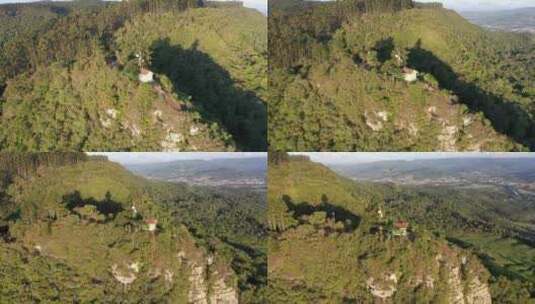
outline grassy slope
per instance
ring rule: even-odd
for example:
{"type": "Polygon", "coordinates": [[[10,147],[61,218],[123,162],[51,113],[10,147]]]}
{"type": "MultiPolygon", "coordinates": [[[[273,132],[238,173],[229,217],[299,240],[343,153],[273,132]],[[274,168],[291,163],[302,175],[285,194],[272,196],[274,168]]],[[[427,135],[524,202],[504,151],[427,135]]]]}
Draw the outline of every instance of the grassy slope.
{"type": "Polygon", "coordinates": [[[533,282],[532,272],[534,264],[535,250],[526,237],[533,234],[533,228],[530,222],[533,212],[532,208],[533,200],[528,197],[521,197],[511,198],[505,189],[492,187],[475,189],[462,189],[443,187],[419,187],[400,188],[397,192],[391,191],[385,196],[390,203],[387,206],[387,213],[398,213],[419,226],[441,234],[457,245],[471,250],[478,255],[483,263],[496,278],[502,275],[514,280],[529,281],[533,282]]]}
{"type": "MultiPolygon", "coordinates": [[[[447,10],[430,10],[412,9],[393,14],[375,15],[366,15],[348,22],[338,31],[329,46],[329,55],[317,55],[314,61],[304,62],[304,66],[295,77],[276,70],[273,75],[273,102],[270,108],[270,141],[277,148],[303,150],[426,150],[514,150],[522,148],[511,140],[493,130],[492,124],[502,124],[502,128],[522,128],[513,121],[502,122],[495,117],[488,121],[482,113],[471,113],[467,106],[458,104],[450,99],[451,92],[441,89],[427,81],[420,81],[414,84],[407,84],[399,78],[400,72],[390,66],[369,70],[354,63],[355,56],[365,59],[380,43],[392,43],[393,51],[413,48],[420,41],[422,49],[431,51],[436,59],[447,62],[464,81],[477,83],[485,90],[524,105],[529,104],[529,98],[522,97],[507,80],[496,78],[504,68],[510,71],[519,66],[501,60],[500,52],[506,52],[505,48],[521,43],[520,37],[511,39],[499,34],[490,34],[470,24],[455,13],[447,10]],[[376,123],[382,119],[372,113],[388,112],[388,120],[381,122],[383,126],[381,130],[374,132],[367,126],[367,122],[376,123]],[[448,146],[443,139],[448,137],[445,127],[456,127],[452,138],[454,146],[448,146]]],[[[477,104],[477,100],[461,100],[462,103],[477,104]]],[[[530,85],[523,80],[516,79],[517,82],[530,85]]],[[[516,121],[520,124],[523,118],[516,121]]]]}
{"type": "Polygon", "coordinates": [[[180,13],[164,13],[155,18],[150,14],[131,23],[118,33],[118,39],[121,58],[126,61],[132,50],[129,44],[134,42],[134,36],[142,30],[144,35],[135,37],[149,45],[159,39],[169,39],[169,44],[173,46],[179,45],[184,49],[189,49],[194,45],[198,50],[208,54],[218,64],[226,69],[232,76],[236,80],[243,85],[245,89],[259,91],[261,96],[265,96],[267,80],[262,71],[266,66],[262,66],[262,62],[254,62],[249,68],[257,70],[254,78],[249,78],[253,72],[246,69],[244,60],[249,57],[258,57],[266,51],[267,39],[267,29],[266,18],[256,11],[244,8],[226,8],[222,9],[208,8],[190,10],[180,13]]]}
{"type": "Polygon", "coordinates": [[[256,150],[265,150],[265,105],[267,86],[267,59],[266,55],[267,45],[267,32],[266,18],[256,11],[243,8],[230,8],[222,9],[205,8],[194,10],[190,10],[180,14],[168,13],[156,17],[148,15],[126,25],[117,35],[120,61],[127,62],[137,51],[140,44],[152,49],[152,70],[169,78],[175,90],[182,91],[191,96],[194,109],[199,112],[201,117],[209,121],[217,122],[233,135],[239,149],[256,150]]]}
{"type": "MultiPolygon", "coordinates": [[[[327,232],[329,228],[311,224],[302,217],[291,227],[282,232],[272,234],[270,239],[268,260],[271,294],[273,303],[284,301],[288,303],[306,303],[314,300],[320,303],[342,303],[353,300],[362,303],[374,303],[366,285],[366,280],[371,277],[380,277],[382,273],[392,272],[402,277],[394,303],[404,303],[415,301],[436,301],[444,294],[438,288],[433,292],[426,292],[424,287],[414,291],[414,285],[410,282],[426,275],[438,281],[443,280],[439,268],[435,267],[435,255],[447,256],[450,263],[456,263],[461,256],[470,254],[458,248],[448,246],[444,240],[434,238],[424,229],[417,229],[415,240],[411,241],[399,239],[380,241],[378,236],[370,233],[370,229],[376,220],[375,211],[367,208],[381,200],[381,186],[358,184],[342,178],[320,164],[300,160],[269,167],[269,218],[277,218],[285,208],[281,199],[282,195],[289,195],[294,203],[306,202],[314,206],[320,206],[323,194],[329,198],[329,203],[341,207],[360,217],[360,221],[355,229],[342,232],[327,232]]],[[[486,273],[476,258],[470,261],[470,270],[485,277],[486,273]]],[[[343,213],[337,213],[337,218],[343,213]]]]}
{"type": "MultiPolygon", "coordinates": [[[[21,221],[14,222],[10,230],[17,242],[2,245],[3,252],[13,265],[21,269],[13,272],[7,271],[4,281],[7,287],[2,293],[2,298],[9,299],[21,290],[16,285],[19,279],[28,280],[35,288],[34,293],[26,295],[28,301],[37,298],[64,301],[75,298],[85,301],[97,299],[112,301],[125,297],[133,300],[146,294],[147,290],[148,272],[156,267],[172,269],[177,275],[177,289],[163,287],[162,282],[151,284],[151,296],[154,300],[166,296],[177,299],[187,297],[183,292],[187,287],[187,272],[179,267],[172,254],[181,248],[191,248],[193,241],[185,228],[179,229],[179,241],[172,242],[170,233],[166,231],[153,240],[146,231],[140,230],[129,234],[122,225],[128,222],[129,208],[133,193],[139,190],[143,185],[143,181],[126,171],[119,165],[107,162],[90,162],[54,169],[47,169],[28,182],[20,181],[19,190],[12,193],[14,199],[19,200],[21,221]],[[65,208],[66,197],[75,193],[79,193],[77,200],[114,201],[127,211],[118,214],[102,223],[85,223],[65,208]],[[110,274],[111,265],[116,263],[125,272],[125,263],[129,263],[140,261],[143,270],[136,283],[136,291],[125,295],[110,274]],[[55,274],[51,286],[46,279],[46,272],[42,266],[55,274]],[[57,220],[45,220],[54,209],[57,220]],[[36,251],[35,246],[40,246],[41,253],[34,257],[36,251]],[[27,265],[21,261],[28,259],[32,261],[27,265]],[[69,283],[65,282],[71,277],[75,278],[69,283]]],[[[131,221],[135,227],[143,224],[131,221]]]]}
{"type": "MultiPolygon", "coordinates": [[[[159,219],[160,232],[154,237],[144,229],[143,219],[132,219],[130,207],[140,190],[148,185],[146,181],[130,173],[117,164],[98,161],[90,161],[72,166],[40,170],[38,174],[28,181],[19,180],[10,189],[10,194],[20,207],[20,220],[10,223],[10,233],[17,241],[2,244],[0,251],[1,259],[10,263],[0,263],[0,269],[4,275],[0,292],[0,300],[11,301],[16,297],[26,301],[33,301],[37,299],[64,302],[76,299],[85,302],[96,300],[114,302],[125,300],[136,302],[140,300],[161,302],[166,300],[185,302],[187,297],[189,270],[176,257],[177,252],[184,251],[189,262],[203,264],[207,251],[199,246],[184,225],[175,225],[171,216],[161,205],[148,201],[136,203],[138,210],[144,217],[155,216],[159,219]],[[105,201],[120,205],[119,211],[104,218],[99,222],[83,221],[76,214],[76,209],[69,211],[67,202],[93,201],[98,205],[105,201]],[[127,272],[126,264],[140,261],[141,270],[128,293],[124,293],[124,289],[110,274],[112,264],[117,264],[120,271],[127,272]],[[157,280],[152,276],[157,270],[163,271],[167,269],[174,273],[173,282],[165,281],[162,275],[157,280]],[[32,289],[31,293],[22,292],[24,283],[32,289]]],[[[216,267],[223,276],[229,271],[229,260],[216,252],[216,267]]]]}
{"type": "Polygon", "coordinates": [[[169,132],[183,134],[184,139],[172,149],[188,149],[224,150],[229,149],[223,140],[227,135],[216,126],[212,128],[194,114],[179,109],[188,107],[189,101],[185,98],[177,95],[163,99],[158,94],[150,85],[140,84],[119,71],[106,65],[102,54],[97,54],[91,58],[82,60],[70,69],[59,66],[43,68],[31,76],[23,75],[9,85],[4,95],[7,101],[4,105],[2,118],[4,145],[13,150],[36,150],[45,151],[54,150],[59,147],[69,150],[162,150],[161,144],[169,132]],[[190,128],[198,128],[199,135],[190,135],[190,128]],[[116,116],[110,115],[110,110],[116,111],[116,116]],[[51,111],[58,112],[50,116],[51,111]],[[157,110],[162,115],[156,116],[157,110]]]}
{"type": "Polygon", "coordinates": [[[365,205],[365,197],[354,188],[354,184],[351,181],[339,176],[323,165],[306,161],[292,161],[278,167],[269,167],[268,172],[268,179],[270,182],[268,190],[268,195],[270,202],[281,199],[282,194],[287,195],[296,203],[303,202],[307,202],[314,205],[321,202],[322,196],[326,195],[329,201],[335,202],[336,204],[350,208],[358,213],[362,212],[365,205]]]}
{"type": "Polygon", "coordinates": [[[182,75],[187,80],[172,84],[170,71],[163,68],[154,68],[161,78],[163,93],[159,93],[157,88],[139,84],[136,71],[112,68],[105,63],[104,54],[94,46],[93,55],[88,58],[80,58],[71,68],[57,64],[39,68],[34,75],[24,74],[9,82],[4,95],[1,123],[4,132],[0,132],[0,143],[5,149],[46,151],[59,149],[72,150],[188,150],[219,151],[240,149],[255,150],[265,146],[265,125],[261,126],[265,116],[265,107],[262,101],[265,96],[267,78],[259,75],[265,75],[266,21],[262,15],[246,8],[217,9],[205,8],[178,13],[164,13],[156,17],[152,14],[140,17],[127,24],[115,38],[120,49],[119,56],[126,64],[139,47],[153,49],[155,41],[168,39],[168,54],[173,58],[160,58],[159,65],[182,75]],[[190,70],[188,74],[172,63],[193,53],[199,61],[186,58],[190,70]],[[118,114],[109,115],[110,109],[118,114]]]}

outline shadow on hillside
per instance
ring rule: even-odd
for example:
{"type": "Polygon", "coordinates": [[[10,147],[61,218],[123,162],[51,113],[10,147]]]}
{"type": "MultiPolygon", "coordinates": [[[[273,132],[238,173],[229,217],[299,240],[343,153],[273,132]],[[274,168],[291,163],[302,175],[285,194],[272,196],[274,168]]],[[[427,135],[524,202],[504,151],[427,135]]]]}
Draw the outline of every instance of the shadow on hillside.
{"type": "Polygon", "coordinates": [[[66,208],[72,211],[73,209],[78,207],[82,207],[86,205],[92,205],[96,207],[99,212],[109,217],[110,216],[115,217],[115,215],[124,210],[122,206],[119,202],[113,200],[109,191],[106,194],[104,199],[99,201],[92,198],[87,198],[85,199],[81,197],[81,193],[78,191],[74,191],[74,192],[67,194],[62,197],[62,203],[65,204],[66,208]]]}
{"type": "Polygon", "coordinates": [[[197,41],[188,50],[179,45],[170,45],[169,39],[160,39],[152,43],[152,63],[151,68],[157,73],[165,75],[173,82],[174,90],[182,92],[192,96],[192,101],[195,111],[200,113],[202,119],[208,122],[218,122],[232,135],[237,144],[239,150],[252,151],[265,151],[267,147],[266,131],[267,125],[267,113],[265,105],[254,92],[240,89],[227,71],[219,65],[207,54],[199,50],[197,41]]]}
{"type": "Polygon", "coordinates": [[[486,118],[490,120],[494,129],[498,132],[508,136],[518,143],[528,146],[531,150],[535,150],[535,125],[529,114],[514,103],[506,100],[502,97],[486,92],[475,84],[464,80],[456,74],[452,68],[429,51],[421,47],[421,40],[418,40],[415,46],[409,50],[408,65],[413,69],[433,75],[439,83],[439,87],[451,91],[460,98],[460,102],[464,104],[473,112],[483,112],[486,118]]]}
{"type": "Polygon", "coordinates": [[[321,211],[326,212],[328,218],[332,219],[336,221],[341,221],[345,223],[347,231],[352,231],[356,229],[359,225],[361,221],[361,218],[350,211],[342,207],[330,203],[325,195],[323,195],[321,204],[315,206],[308,203],[307,202],[295,203],[292,200],[288,195],[283,195],[282,199],[287,206],[289,210],[293,212],[295,219],[305,215],[310,215],[316,212],[321,211]]]}
{"type": "Polygon", "coordinates": [[[451,237],[445,238],[451,243],[461,248],[466,249],[471,249],[478,257],[483,264],[495,277],[504,276],[512,280],[523,280],[524,278],[519,274],[499,265],[494,258],[487,254],[477,247],[475,247],[470,243],[460,239],[451,237]]]}
{"type": "Polygon", "coordinates": [[[373,49],[377,52],[377,59],[382,63],[384,63],[392,58],[392,54],[394,50],[394,41],[392,37],[390,37],[377,41],[373,49]]]}
{"type": "MultiPolygon", "coordinates": [[[[261,264],[256,264],[255,270],[252,274],[247,276],[247,283],[256,286],[265,285],[267,277],[267,264],[263,263],[259,263],[261,264]]],[[[266,254],[252,247],[225,239],[224,242],[238,250],[245,252],[247,255],[253,259],[255,259],[265,255],[266,254]]],[[[241,263],[241,259],[234,259],[232,266],[239,269],[241,263]]]]}

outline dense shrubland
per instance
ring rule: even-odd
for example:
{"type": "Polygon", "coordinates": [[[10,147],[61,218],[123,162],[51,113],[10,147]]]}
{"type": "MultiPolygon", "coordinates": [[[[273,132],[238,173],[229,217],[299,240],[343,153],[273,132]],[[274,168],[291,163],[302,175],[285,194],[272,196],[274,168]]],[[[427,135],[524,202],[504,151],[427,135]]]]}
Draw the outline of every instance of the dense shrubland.
{"type": "Polygon", "coordinates": [[[294,2],[287,8],[275,2],[270,13],[270,119],[269,134],[271,147],[281,150],[416,150],[420,151],[441,150],[491,150],[502,151],[531,149],[533,145],[533,73],[530,67],[535,47],[533,37],[526,34],[489,32],[469,23],[454,12],[439,8],[414,8],[409,4],[387,1],[390,5],[370,10],[360,1],[341,1],[336,3],[294,2]],[[409,83],[404,80],[404,70],[409,68],[420,72],[416,81],[409,83]],[[343,7],[351,4],[353,9],[343,7]]]}
{"type": "Polygon", "coordinates": [[[487,290],[494,303],[532,303],[535,279],[533,275],[533,231],[528,228],[530,204],[521,198],[513,199],[502,189],[463,189],[432,187],[410,187],[351,181],[336,174],[323,165],[311,162],[305,158],[279,154],[272,157],[268,173],[268,221],[270,236],[268,261],[270,299],[274,302],[304,303],[319,299],[326,303],[345,303],[355,301],[362,303],[375,303],[370,290],[377,289],[387,293],[394,286],[397,290],[389,298],[395,303],[450,303],[452,292],[463,292],[467,298],[471,290],[456,286],[448,275],[461,269],[462,277],[460,286],[472,286],[473,290],[487,290]],[[401,219],[410,223],[407,237],[392,236],[393,224],[401,219]],[[482,285],[477,286],[470,282],[475,276],[482,285]],[[419,284],[425,280],[436,283],[419,284]],[[396,274],[396,279],[390,279],[390,274],[396,274]],[[506,208],[502,202],[508,201],[506,208]]]}
{"type": "Polygon", "coordinates": [[[266,145],[266,113],[265,109],[267,56],[265,18],[260,14],[244,8],[204,8],[204,2],[184,0],[139,1],[117,3],[96,1],[89,2],[0,5],[0,107],[0,148],[7,150],[174,150],[262,150],[266,145]],[[140,65],[136,55],[141,55],[143,67],[156,72],[156,84],[141,84],[138,80],[140,65]]]}
{"type": "Polygon", "coordinates": [[[208,293],[217,292],[218,285],[213,283],[221,278],[239,293],[240,303],[262,303],[266,281],[265,202],[260,194],[242,190],[212,189],[145,180],[130,173],[119,165],[100,158],[88,157],[83,154],[1,154],[1,173],[11,178],[0,180],[0,270],[1,275],[0,302],[32,302],[36,301],[65,302],[171,301],[185,303],[191,298],[188,292],[193,288],[191,267],[206,265],[208,293]],[[134,282],[122,285],[116,278],[117,273],[136,274],[134,282]],[[146,221],[151,218],[158,219],[157,230],[154,234],[147,231],[146,221]],[[126,263],[140,262],[135,273],[126,263]]]}

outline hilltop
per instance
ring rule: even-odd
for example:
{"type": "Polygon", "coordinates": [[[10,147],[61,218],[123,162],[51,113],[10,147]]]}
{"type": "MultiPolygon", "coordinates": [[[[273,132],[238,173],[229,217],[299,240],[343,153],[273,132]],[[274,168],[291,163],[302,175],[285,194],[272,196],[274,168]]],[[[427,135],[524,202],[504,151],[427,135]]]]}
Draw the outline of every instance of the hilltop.
{"type": "Polygon", "coordinates": [[[369,1],[356,1],[304,4],[296,0],[292,9],[274,4],[270,18],[270,75],[269,140],[274,149],[301,151],[321,150],[342,151],[514,151],[532,149],[535,137],[533,131],[533,76],[531,65],[535,47],[533,37],[525,34],[491,32],[472,24],[453,11],[437,7],[423,7],[400,1],[379,1],[384,5],[372,6],[369,1]]]}
{"type": "Polygon", "coordinates": [[[0,5],[0,107],[0,148],[6,150],[35,150],[44,151],[67,150],[102,151],[106,150],[121,151],[139,150],[146,151],[205,151],[264,150],[266,117],[265,111],[267,55],[266,18],[259,12],[236,5],[213,5],[199,1],[139,1],[117,2],[100,1],[67,3],[62,2],[0,5]]]}
{"type": "Polygon", "coordinates": [[[129,172],[119,165],[105,160],[90,158],[79,154],[75,157],[53,154],[19,155],[2,154],[0,158],[2,182],[0,189],[0,269],[2,273],[0,293],[0,302],[31,302],[38,301],[61,302],[146,302],[214,303],[220,301],[227,303],[260,303],[267,278],[265,274],[264,219],[265,202],[255,193],[218,191],[178,184],[148,181],[129,172]]]}
{"type": "Polygon", "coordinates": [[[519,198],[514,200],[504,192],[468,191],[459,190],[454,187],[410,187],[388,184],[352,181],[338,175],[325,166],[301,157],[292,157],[270,165],[268,173],[268,223],[271,230],[269,246],[268,267],[270,298],[273,302],[299,303],[313,300],[322,303],[492,303],[531,303],[530,294],[533,290],[532,258],[535,253],[528,236],[533,234],[526,217],[522,216],[530,204],[519,198]],[[498,207],[503,199],[507,200],[509,208],[498,207]],[[494,246],[492,242],[499,242],[501,246],[494,246]],[[523,248],[518,253],[514,248],[523,248]]]}

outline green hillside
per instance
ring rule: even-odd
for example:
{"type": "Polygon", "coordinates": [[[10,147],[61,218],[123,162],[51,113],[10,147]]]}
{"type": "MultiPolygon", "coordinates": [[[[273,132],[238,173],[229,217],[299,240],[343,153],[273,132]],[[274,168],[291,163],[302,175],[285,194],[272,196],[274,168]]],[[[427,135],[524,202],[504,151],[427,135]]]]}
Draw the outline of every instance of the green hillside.
{"type": "Polygon", "coordinates": [[[0,107],[0,149],[19,151],[90,150],[192,151],[263,150],[266,145],[266,115],[265,104],[267,81],[267,38],[265,17],[253,10],[240,7],[203,8],[203,2],[189,1],[139,1],[116,3],[94,1],[93,5],[73,4],[21,4],[0,6],[0,23],[12,28],[0,31],[0,107]],[[154,72],[154,83],[143,83],[139,81],[140,67],[154,72]]]}
{"type": "Polygon", "coordinates": [[[351,181],[337,175],[326,167],[301,157],[293,157],[270,163],[268,174],[268,222],[270,229],[268,264],[270,303],[308,303],[313,300],[319,303],[449,303],[462,300],[468,303],[532,303],[533,283],[532,269],[535,251],[529,237],[533,232],[527,216],[529,202],[508,200],[510,208],[503,208],[500,203],[507,197],[503,192],[484,190],[460,190],[448,188],[416,188],[351,181]],[[405,237],[397,227],[400,221],[406,221],[409,226],[405,237]]]}
{"type": "Polygon", "coordinates": [[[275,149],[300,151],[308,150],[431,151],[518,151],[532,148],[535,136],[533,125],[534,75],[530,68],[535,48],[533,36],[521,34],[490,32],[471,24],[453,11],[427,8],[367,9],[363,4],[367,1],[342,1],[337,4],[324,4],[309,5],[301,10],[279,9],[275,6],[270,17],[270,58],[274,58],[270,67],[270,110],[269,141],[275,149]],[[404,79],[414,69],[419,75],[409,81],[404,79]]]}
{"type": "Polygon", "coordinates": [[[266,265],[264,221],[262,214],[265,203],[256,194],[238,193],[231,194],[177,184],[150,182],[130,173],[117,164],[104,160],[82,158],[72,162],[52,162],[42,156],[47,154],[13,157],[3,153],[1,160],[2,184],[0,188],[0,284],[0,302],[43,302],[54,303],[77,302],[120,302],[201,303],[204,299],[213,303],[224,301],[231,303],[260,303],[267,278],[265,272],[266,265]],[[157,219],[156,232],[151,232],[147,223],[152,218],[157,219]],[[6,162],[16,163],[16,166],[5,166],[6,162]]]}

